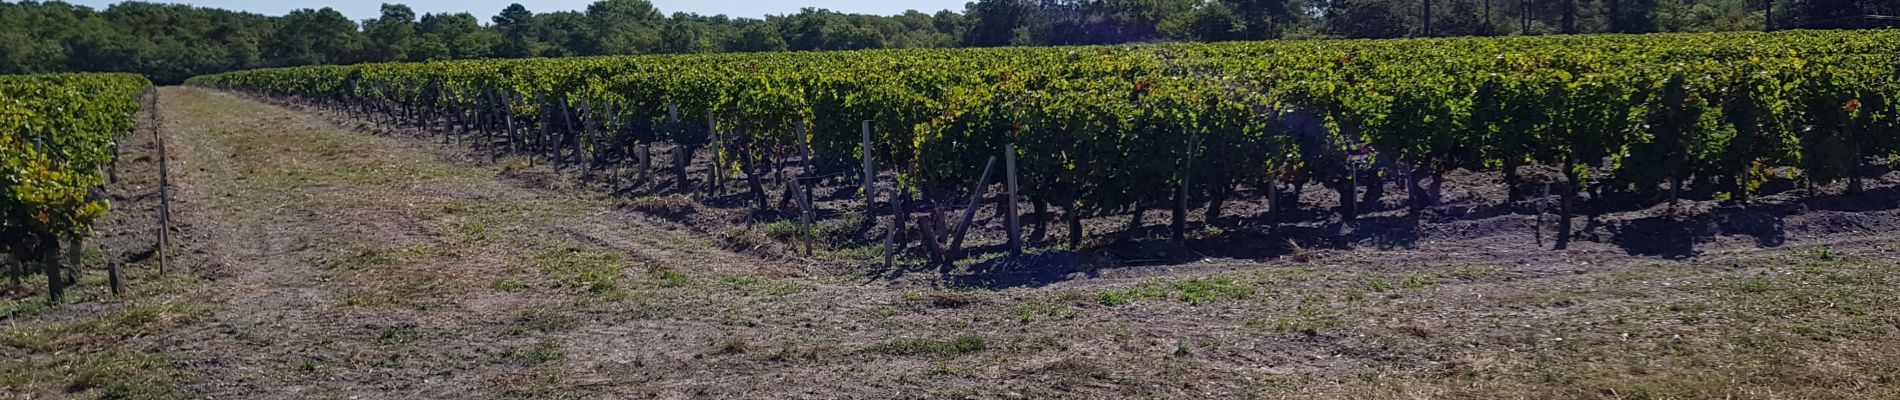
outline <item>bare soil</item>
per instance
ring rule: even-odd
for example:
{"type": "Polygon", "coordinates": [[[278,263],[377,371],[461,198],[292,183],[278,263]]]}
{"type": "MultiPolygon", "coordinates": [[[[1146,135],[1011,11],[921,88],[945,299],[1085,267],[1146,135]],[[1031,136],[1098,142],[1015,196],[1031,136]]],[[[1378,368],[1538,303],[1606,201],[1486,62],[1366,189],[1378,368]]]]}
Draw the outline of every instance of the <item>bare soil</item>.
{"type": "MultiPolygon", "coordinates": [[[[1484,175],[1453,176],[1444,203],[1416,214],[1393,204],[1346,225],[1322,217],[1330,191],[1308,188],[1310,216],[1274,229],[1253,219],[1265,206],[1255,199],[1229,204],[1226,222],[1198,230],[1187,247],[1166,246],[1162,212],[1149,213],[1149,230],[1121,233],[1127,216],[1091,219],[1084,228],[1104,235],[1079,252],[1036,251],[1023,260],[1002,260],[993,211],[982,211],[978,258],[944,267],[912,261],[889,271],[856,242],[878,231],[855,232],[808,258],[737,202],[665,196],[611,197],[604,184],[519,158],[499,159],[408,130],[355,122],[322,110],[279,106],[197,88],[164,88],[161,107],[176,176],[180,277],[135,281],[139,294],[97,297],[5,320],[0,340],[0,398],[1355,398],[1900,398],[1900,224],[1892,172],[1858,196],[1767,196],[1745,208],[1701,202],[1605,214],[1567,251],[1550,250],[1549,220],[1539,234],[1535,216],[1502,210],[1484,175]]],[[[842,211],[855,201],[842,184],[821,188],[822,208],[842,211]]]]}

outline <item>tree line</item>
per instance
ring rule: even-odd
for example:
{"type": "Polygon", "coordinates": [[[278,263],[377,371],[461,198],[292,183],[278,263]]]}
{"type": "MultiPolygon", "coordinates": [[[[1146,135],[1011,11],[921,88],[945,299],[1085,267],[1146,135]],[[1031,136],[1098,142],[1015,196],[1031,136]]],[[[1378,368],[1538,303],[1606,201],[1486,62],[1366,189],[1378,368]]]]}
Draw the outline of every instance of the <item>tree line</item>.
{"type": "Polygon", "coordinates": [[[418,13],[403,4],[383,4],[379,17],[357,21],[331,8],[300,9],[279,17],[194,6],[135,2],[121,2],[100,10],[56,1],[0,3],[0,73],[94,71],[143,73],[160,84],[176,83],[193,76],[252,68],[392,61],[645,54],[1109,44],[1170,41],[1222,41],[1297,38],[1383,38],[1413,36],[1474,36],[1573,33],[1629,33],[1757,30],[1796,27],[1863,14],[1900,14],[1900,3],[1882,0],[982,0],[968,3],[963,11],[909,12],[888,16],[845,13],[815,8],[760,19],[675,12],[669,15],[645,0],[601,0],[579,11],[536,12],[516,3],[485,20],[470,13],[418,13]]]}

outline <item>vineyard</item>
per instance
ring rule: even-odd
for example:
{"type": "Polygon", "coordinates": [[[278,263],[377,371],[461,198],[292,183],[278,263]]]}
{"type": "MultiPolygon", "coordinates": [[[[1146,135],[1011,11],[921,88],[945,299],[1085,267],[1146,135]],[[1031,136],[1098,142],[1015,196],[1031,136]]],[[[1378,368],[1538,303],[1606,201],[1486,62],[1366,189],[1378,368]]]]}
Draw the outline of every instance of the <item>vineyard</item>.
{"type": "MultiPolygon", "coordinates": [[[[1900,152],[1896,113],[1889,103],[1900,90],[1900,34],[1889,32],[1785,32],[1624,36],[1285,42],[1092,47],[628,57],[380,64],[249,71],[198,78],[193,83],[315,102],[391,123],[431,127],[490,151],[534,154],[590,174],[638,162],[643,179],[651,166],[650,144],[675,144],[675,190],[687,193],[686,159],[707,147],[712,194],[722,175],[743,176],[756,208],[771,205],[760,181],[797,165],[802,177],[868,176],[870,171],[894,171],[901,200],[920,192],[924,204],[951,204],[990,183],[980,172],[1007,148],[1013,148],[1020,195],[1044,217],[1051,206],[1062,209],[1071,247],[1082,241],[1081,218],[1171,208],[1173,237],[1184,235],[1188,211],[1204,209],[1212,222],[1243,186],[1294,200],[1306,183],[1337,190],[1341,220],[1354,219],[1361,187],[1375,200],[1385,181],[1398,181],[1416,207],[1432,204],[1437,181],[1453,169],[1502,171],[1513,201],[1526,196],[1517,172],[1529,164],[1561,170],[1558,247],[1568,241],[1573,212],[1649,204],[1693,195],[1746,201],[1765,181],[1794,180],[1808,188],[1842,180],[1861,191],[1862,168],[1900,152]]],[[[945,238],[950,225],[937,219],[920,228],[945,238]]]]}
{"type": "Polygon", "coordinates": [[[1682,398],[1896,398],[1900,368],[1900,117],[1900,30],[1299,41],[451,61],[264,69],[200,77],[181,87],[156,87],[135,74],[0,75],[0,255],[14,279],[0,290],[0,398],[627,398],[1682,398]]]}
{"type": "Polygon", "coordinates": [[[0,76],[0,182],[6,189],[0,196],[0,252],[10,255],[9,270],[16,285],[24,271],[23,261],[44,262],[51,295],[57,298],[63,286],[58,272],[61,241],[66,241],[75,261],[78,257],[77,242],[92,232],[92,223],[105,215],[108,205],[100,191],[117,159],[119,138],[133,130],[143,95],[152,87],[145,78],[132,74],[49,74],[41,75],[0,76]]]}

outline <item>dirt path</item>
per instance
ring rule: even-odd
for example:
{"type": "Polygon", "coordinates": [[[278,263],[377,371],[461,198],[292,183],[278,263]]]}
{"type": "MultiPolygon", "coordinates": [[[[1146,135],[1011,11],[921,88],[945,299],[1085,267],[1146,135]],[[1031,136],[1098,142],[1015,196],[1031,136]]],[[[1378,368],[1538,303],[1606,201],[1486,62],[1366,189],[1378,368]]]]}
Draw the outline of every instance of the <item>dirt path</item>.
{"type": "Polygon", "coordinates": [[[175,337],[174,349],[201,379],[188,392],[214,397],[382,397],[394,394],[441,398],[510,391],[562,366],[558,353],[571,352],[536,324],[576,325],[566,314],[595,300],[626,296],[619,286],[647,272],[633,267],[668,260],[685,276],[737,275],[784,269],[693,241],[672,227],[614,212],[607,200],[521,187],[499,176],[508,165],[479,166],[416,140],[351,133],[320,117],[198,89],[168,88],[163,95],[178,155],[180,219],[192,227],[194,251],[209,258],[199,272],[217,281],[206,287],[224,300],[200,328],[175,337]],[[531,321],[537,316],[565,321],[531,321]]]}
{"type": "MultiPolygon", "coordinates": [[[[1544,251],[1516,236],[1423,240],[1417,248],[1299,251],[1273,260],[1218,259],[1178,265],[1067,272],[1025,285],[983,286],[953,275],[868,279],[845,268],[754,257],[724,249],[722,240],[628,210],[621,201],[578,190],[547,169],[518,160],[487,161],[455,147],[399,133],[376,135],[329,112],[287,108],[195,88],[165,88],[162,106],[179,184],[176,207],[182,230],[178,277],[134,282],[139,295],[77,302],[39,315],[8,318],[0,330],[0,399],[29,398],[864,398],[1900,398],[1900,249],[1893,231],[1874,229],[1795,235],[1764,250],[1745,237],[1722,237],[1729,243],[1685,260],[1632,256],[1612,246],[1592,243],[1567,252],[1544,251]]],[[[1794,221],[1896,221],[1900,211],[1877,206],[1870,211],[1829,211],[1794,221]]]]}

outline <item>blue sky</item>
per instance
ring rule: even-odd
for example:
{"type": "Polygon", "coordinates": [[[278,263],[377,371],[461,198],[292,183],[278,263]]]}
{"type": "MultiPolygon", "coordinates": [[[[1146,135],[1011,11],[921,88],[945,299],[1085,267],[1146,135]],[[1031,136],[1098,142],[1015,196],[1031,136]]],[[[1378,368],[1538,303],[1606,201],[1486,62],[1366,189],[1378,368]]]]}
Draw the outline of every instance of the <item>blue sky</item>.
{"type": "MultiPolygon", "coordinates": [[[[565,0],[545,1],[511,0],[293,0],[267,1],[245,0],[193,0],[177,1],[160,0],[156,2],[193,4],[199,6],[241,10],[270,15],[282,15],[293,9],[332,7],[357,20],[376,17],[383,2],[407,4],[419,13],[454,12],[471,12],[485,22],[509,4],[519,2],[536,12],[540,12],[583,9],[595,0],[565,0]]],[[[662,11],[669,14],[678,11],[692,12],[706,15],[723,14],[738,17],[760,17],[770,15],[794,13],[802,7],[819,7],[843,12],[891,15],[914,9],[931,13],[944,9],[961,11],[968,0],[792,0],[786,1],[764,0],[650,0],[662,11]]],[[[119,1],[114,0],[69,0],[69,2],[101,8],[119,1]]]]}

